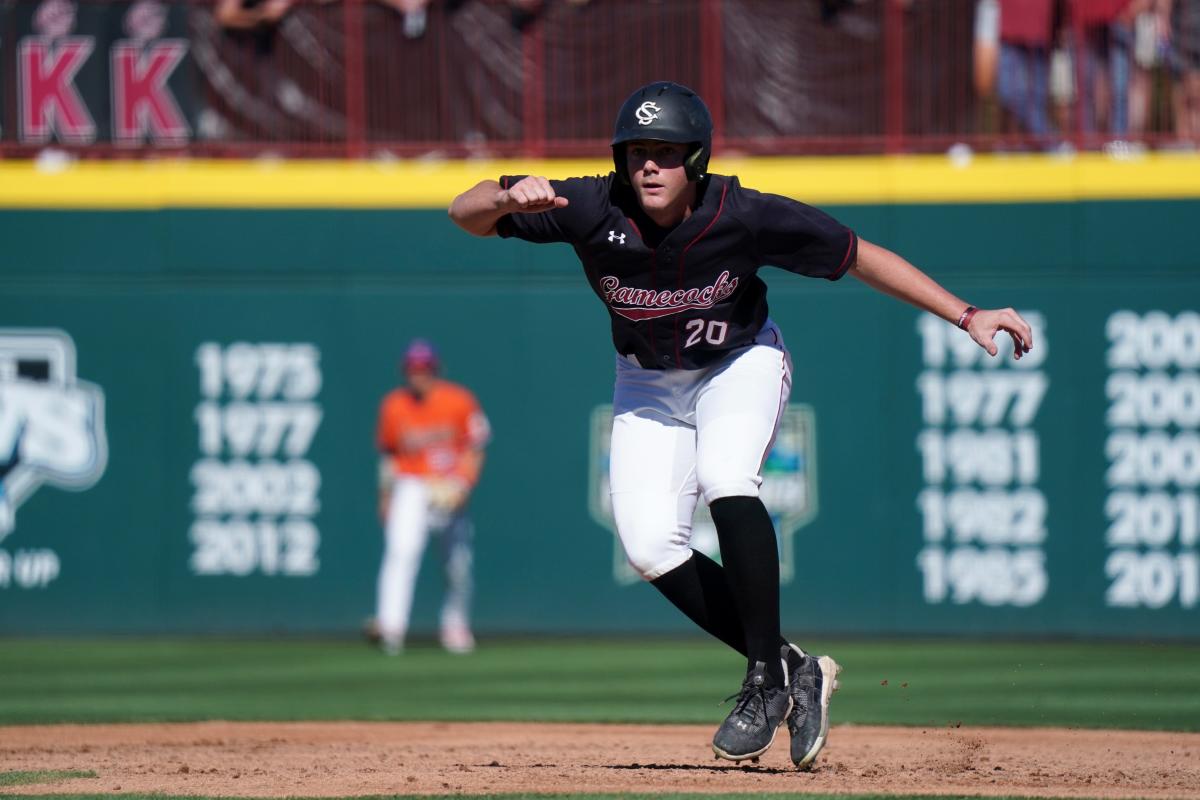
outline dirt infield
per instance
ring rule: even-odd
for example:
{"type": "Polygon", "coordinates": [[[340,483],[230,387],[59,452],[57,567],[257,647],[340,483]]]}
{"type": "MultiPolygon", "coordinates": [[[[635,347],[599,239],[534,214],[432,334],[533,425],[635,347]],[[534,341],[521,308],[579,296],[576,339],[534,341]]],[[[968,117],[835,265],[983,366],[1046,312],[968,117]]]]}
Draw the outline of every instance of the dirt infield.
{"type": "Polygon", "coordinates": [[[243,796],[496,793],[501,792],[788,792],[1013,795],[1120,798],[1200,798],[1200,734],[1050,729],[951,728],[907,728],[835,726],[817,770],[801,774],[790,768],[785,729],[759,766],[743,768],[712,760],[709,727],[490,723],[209,723],[188,724],[0,727],[0,760],[3,770],[92,770],[99,777],[0,789],[0,794],[39,792],[158,792],[168,794],[243,796]]]}

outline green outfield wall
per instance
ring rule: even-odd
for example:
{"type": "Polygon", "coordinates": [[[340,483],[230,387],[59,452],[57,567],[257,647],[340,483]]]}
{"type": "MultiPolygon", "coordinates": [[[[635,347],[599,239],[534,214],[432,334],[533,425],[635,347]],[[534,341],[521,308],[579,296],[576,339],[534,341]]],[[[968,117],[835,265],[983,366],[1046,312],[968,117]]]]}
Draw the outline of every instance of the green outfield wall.
{"type": "MultiPolygon", "coordinates": [[[[448,376],[475,389],[495,428],[484,475],[472,506],[478,532],[476,614],[481,632],[684,631],[688,624],[624,569],[606,523],[604,413],[611,396],[612,357],[604,309],[590,292],[568,247],[472,239],[451,226],[442,209],[168,207],[151,208],[5,208],[0,217],[0,633],[187,632],[325,632],[353,630],[371,611],[382,535],[376,515],[373,431],[378,400],[397,380],[395,361],[409,337],[428,336],[440,345],[448,376]]],[[[959,294],[981,305],[1013,305],[1034,320],[1038,347],[1022,362],[988,360],[952,327],[873,293],[851,278],[831,285],[766,269],[773,315],[783,328],[795,362],[794,407],[766,474],[784,556],[784,619],[795,632],[1200,637],[1200,199],[1035,201],[854,203],[827,207],[863,236],[906,254],[959,294]]],[[[428,630],[435,622],[439,577],[431,558],[419,586],[415,625],[428,630]]]]}

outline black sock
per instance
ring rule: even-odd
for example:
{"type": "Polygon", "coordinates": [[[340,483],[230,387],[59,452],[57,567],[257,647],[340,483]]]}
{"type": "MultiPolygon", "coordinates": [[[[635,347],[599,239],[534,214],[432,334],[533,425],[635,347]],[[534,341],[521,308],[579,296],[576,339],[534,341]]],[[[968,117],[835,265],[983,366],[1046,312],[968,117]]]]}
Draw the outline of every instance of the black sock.
{"type": "MultiPolygon", "coordinates": [[[[699,551],[693,550],[692,559],[650,582],[667,599],[701,628],[742,655],[746,656],[745,634],[723,567],[699,551]]],[[[795,670],[802,665],[802,657],[789,647],[787,654],[788,670],[795,670]]],[[[781,637],[778,643],[780,649],[789,643],[781,637]]]]}
{"type": "Polygon", "coordinates": [[[692,557],[683,564],[651,581],[653,586],[702,629],[743,655],[747,654],[745,634],[739,614],[722,567],[702,553],[693,550],[692,557]]]}
{"type": "Polygon", "coordinates": [[[775,533],[771,519],[761,500],[756,497],[735,496],[718,499],[710,504],[710,511],[717,529],[725,575],[744,631],[749,669],[759,660],[764,663],[771,678],[781,687],[785,682],[780,654],[779,563],[775,533]]]}

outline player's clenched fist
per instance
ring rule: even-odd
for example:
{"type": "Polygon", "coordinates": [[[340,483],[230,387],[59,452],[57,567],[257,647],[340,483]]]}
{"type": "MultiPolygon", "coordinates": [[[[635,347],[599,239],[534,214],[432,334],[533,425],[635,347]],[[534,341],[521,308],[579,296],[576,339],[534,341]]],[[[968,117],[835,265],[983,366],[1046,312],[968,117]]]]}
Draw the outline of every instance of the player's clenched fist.
{"type": "Polygon", "coordinates": [[[504,216],[515,213],[538,213],[568,206],[568,198],[558,196],[549,180],[540,176],[527,176],[506,189],[495,180],[485,180],[455,198],[449,209],[449,217],[466,231],[479,236],[490,236],[497,234],[497,223],[504,216]]]}
{"type": "Polygon", "coordinates": [[[511,211],[522,213],[535,213],[568,206],[567,198],[558,196],[547,178],[539,176],[528,176],[517,182],[510,188],[504,191],[504,202],[511,211]]]}

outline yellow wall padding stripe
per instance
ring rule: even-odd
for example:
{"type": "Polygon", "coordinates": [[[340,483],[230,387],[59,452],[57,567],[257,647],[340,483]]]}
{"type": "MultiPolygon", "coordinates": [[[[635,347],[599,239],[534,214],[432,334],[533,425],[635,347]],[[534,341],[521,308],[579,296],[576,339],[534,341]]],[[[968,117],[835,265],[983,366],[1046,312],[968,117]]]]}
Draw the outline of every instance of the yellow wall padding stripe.
{"type": "MultiPolygon", "coordinates": [[[[455,194],[483,179],[505,174],[538,173],[552,178],[608,173],[611,160],[547,160],[396,161],[390,162],[174,160],[96,162],[70,161],[50,163],[43,161],[0,161],[0,208],[58,209],[251,208],[445,208],[455,194]]],[[[1049,202],[1104,199],[1200,199],[1200,154],[1150,154],[1122,161],[1095,153],[1066,158],[1040,155],[982,156],[956,161],[944,156],[713,159],[713,171],[740,176],[744,185],[818,204],[1049,202]]]]}

